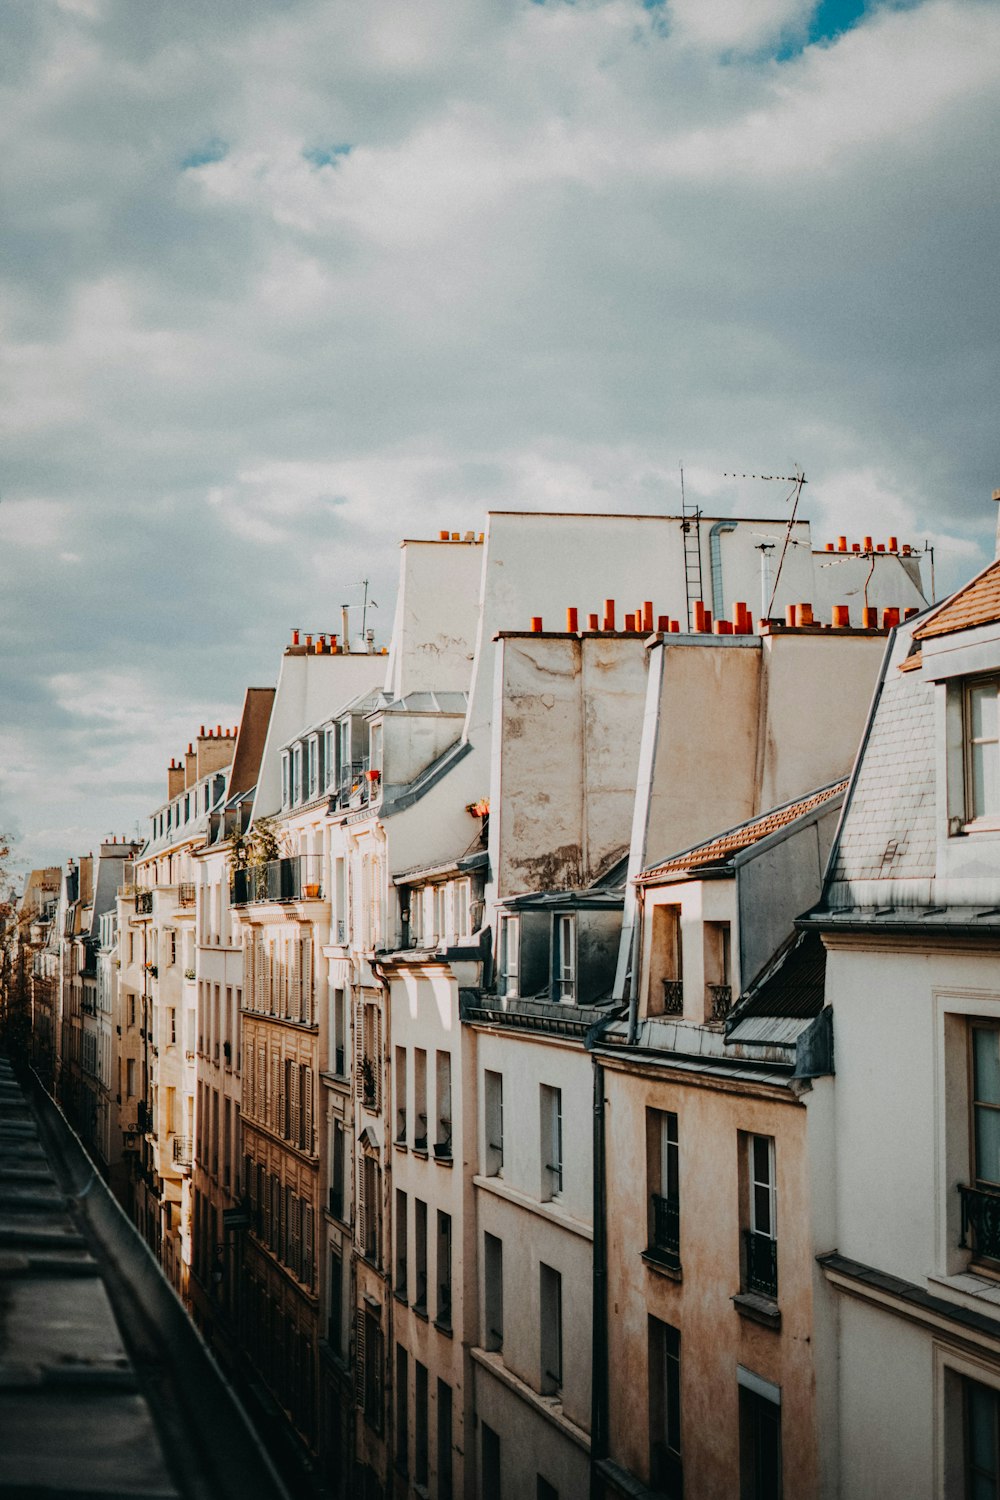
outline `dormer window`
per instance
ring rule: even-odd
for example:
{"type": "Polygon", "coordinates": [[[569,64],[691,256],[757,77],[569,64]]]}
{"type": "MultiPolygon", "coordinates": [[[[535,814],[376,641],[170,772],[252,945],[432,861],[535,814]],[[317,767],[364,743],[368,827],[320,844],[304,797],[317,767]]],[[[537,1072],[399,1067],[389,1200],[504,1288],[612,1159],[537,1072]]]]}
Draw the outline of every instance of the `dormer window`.
{"type": "Polygon", "coordinates": [[[290,754],[286,751],[281,754],[281,781],[282,785],[281,798],[283,808],[289,807],[291,803],[291,777],[290,754]]]}
{"type": "Polygon", "coordinates": [[[553,932],[553,997],[563,1003],[575,1003],[576,997],[576,919],[573,914],[559,914],[554,917],[553,932]]]}
{"type": "Polygon", "coordinates": [[[498,993],[503,996],[516,997],[519,992],[520,945],[520,920],[518,916],[505,915],[500,917],[498,963],[498,993]]]}
{"type": "Polygon", "coordinates": [[[300,800],[302,784],[302,748],[299,744],[292,748],[291,756],[290,789],[290,803],[295,804],[300,800]]]}
{"type": "Polygon", "coordinates": [[[308,784],[308,795],[310,799],[318,795],[322,782],[322,754],[323,742],[319,736],[312,736],[307,744],[309,769],[308,784]]]}
{"type": "Polygon", "coordinates": [[[323,756],[325,776],[324,784],[327,791],[331,791],[337,788],[337,757],[336,752],[337,734],[335,726],[328,726],[324,733],[324,752],[323,756]]]}
{"type": "Polygon", "coordinates": [[[1000,691],[1000,676],[975,679],[966,685],[964,706],[966,759],[965,764],[966,816],[968,821],[983,819],[1000,820],[1000,711],[997,704],[1000,691]]]}

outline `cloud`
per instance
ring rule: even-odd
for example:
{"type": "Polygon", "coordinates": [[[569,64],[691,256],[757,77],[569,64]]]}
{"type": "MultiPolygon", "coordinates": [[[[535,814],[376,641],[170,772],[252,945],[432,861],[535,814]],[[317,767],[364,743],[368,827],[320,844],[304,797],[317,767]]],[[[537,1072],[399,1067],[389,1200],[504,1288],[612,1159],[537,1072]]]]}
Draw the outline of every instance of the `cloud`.
{"type": "Polygon", "coordinates": [[[874,6],[836,34],[829,3],[603,0],[498,6],[490,0],[393,0],[136,6],[123,0],[39,0],[16,8],[0,72],[0,112],[5,124],[5,261],[0,296],[4,469],[0,514],[3,758],[0,827],[18,815],[26,858],[59,858],[50,831],[81,825],[121,831],[158,800],[163,766],[200,720],[232,719],[246,684],[272,682],[289,625],[327,629],[367,576],[388,624],[400,536],[482,528],[487,508],[677,510],[680,458],[690,493],[714,509],[783,515],[782,491],[722,476],[805,467],[816,537],[876,527],[935,545],[939,589],[968,577],[991,547],[1000,306],[994,248],[1000,236],[993,144],[1000,126],[1000,11],[981,0],[874,6]]]}

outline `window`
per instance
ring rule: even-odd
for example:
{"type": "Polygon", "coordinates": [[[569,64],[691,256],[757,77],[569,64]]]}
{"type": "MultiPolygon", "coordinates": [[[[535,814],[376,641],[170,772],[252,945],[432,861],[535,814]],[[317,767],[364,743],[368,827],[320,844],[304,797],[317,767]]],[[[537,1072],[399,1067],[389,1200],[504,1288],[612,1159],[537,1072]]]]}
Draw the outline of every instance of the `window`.
{"type": "Polygon", "coordinates": [[[774,1138],[758,1135],[747,1135],[746,1148],[749,1226],[745,1231],[744,1290],[773,1299],[777,1299],[776,1200],[774,1138]]]}
{"type": "Polygon", "coordinates": [[[339,1077],[346,1077],[346,1040],[347,1018],[345,989],[337,987],[333,990],[332,1005],[333,1072],[339,1077]]]}
{"type": "Polygon", "coordinates": [[[282,751],[281,756],[282,805],[285,809],[292,804],[291,790],[290,758],[287,751],[282,751]]]}
{"type": "Polygon", "coordinates": [[[490,1351],[500,1351],[503,1346],[503,1248],[501,1239],[486,1232],[484,1238],[484,1347],[490,1351]]]}
{"type": "Polygon", "coordinates": [[[176,1016],[176,1008],[168,1008],[168,1018],[169,1040],[169,1045],[176,1045],[177,1039],[176,1016]]]}
{"type": "Polygon", "coordinates": [[[439,884],[432,887],[432,922],[433,934],[439,943],[443,942],[446,934],[447,922],[447,889],[445,885],[439,884]]]}
{"type": "Polygon", "coordinates": [[[468,881],[458,881],[453,887],[454,919],[455,936],[459,938],[470,935],[470,887],[468,881]]]}
{"type": "Polygon", "coordinates": [[[364,1410],[366,1424],[381,1433],[383,1424],[383,1380],[384,1338],[377,1315],[368,1310],[357,1312],[356,1337],[355,1382],[357,1404],[364,1410]]]}
{"type": "Polygon", "coordinates": [[[415,1109],[413,1148],[417,1151],[426,1152],[428,1135],[427,1128],[427,1054],[425,1049],[418,1048],[414,1049],[414,1111],[415,1109]]]}
{"type": "Polygon", "coordinates": [[[135,1059],[128,1059],[126,1065],[126,1097],[130,1099],[134,1098],[136,1093],[136,1063],[135,1059]]]}
{"type": "Polygon", "coordinates": [[[451,1054],[447,1051],[436,1051],[436,1093],[437,1127],[434,1155],[439,1159],[450,1159],[452,1155],[452,1123],[451,1054]]]}
{"type": "Polygon", "coordinates": [[[300,802],[302,795],[302,753],[301,746],[295,745],[291,752],[290,795],[290,802],[294,804],[300,802]]]}
{"type": "Polygon", "coordinates": [[[970,1108],[971,1186],[961,1186],[962,1220],[961,1246],[970,1244],[977,1257],[1000,1262],[1000,1223],[996,1211],[1000,1198],[1000,1025],[975,1021],[968,1024],[970,1108]]]}
{"type": "Polygon", "coordinates": [[[171,965],[176,965],[177,959],[177,935],[175,930],[169,930],[167,935],[168,941],[168,963],[171,965]]]}
{"type": "Polygon", "coordinates": [[[502,1175],[504,1155],[503,1142],[504,1125],[503,1116],[503,1079],[500,1073],[484,1070],[485,1142],[484,1176],[502,1175]]]}
{"type": "Polygon", "coordinates": [[[964,702],[966,761],[965,769],[966,817],[969,821],[984,817],[995,818],[1000,816],[1000,714],[998,710],[999,677],[976,680],[966,685],[964,702]]]}
{"type": "Polygon", "coordinates": [[[483,1500],[502,1500],[503,1489],[502,1482],[500,1440],[498,1434],[486,1424],[481,1423],[481,1476],[480,1493],[483,1500]]]}
{"type": "Polygon", "coordinates": [[[739,1385],[740,1489],[740,1500],[781,1500],[782,1489],[781,1460],[780,1388],[738,1365],[737,1376],[739,1385]]]}
{"type": "Polygon", "coordinates": [[[649,970],[650,974],[647,1007],[648,1014],[683,1015],[683,998],[681,923],[681,907],[677,904],[656,903],[651,908],[651,949],[649,970]]]}
{"type": "Polygon", "coordinates": [[[437,1215],[437,1273],[438,1291],[436,1324],[441,1327],[450,1329],[452,1321],[452,1224],[450,1215],[439,1211],[437,1215]]]}
{"type": "Polygon", "coordinates": [[[500,917],[498,969],[498,994],[514,999],[519,993],[520,925],[520,917],[505,915],[500,917]]]}
{"type": "Polygon", "coordinates": [[[680,1269],[678,1119],[676,1113],[646,1109],[647,1150],[647,1174],[649,1194],[649,1216],[646,1254],[673,1269],[680,1269]]]}
{"type": "Polygon", "coordinates": [[[342,1120],[334,1119],[332,1127],[331,1161],[330,1213],[339,1220],[344,1221],[347,1216],[345,1210],[345,1168],[347,1136],[342,1120]]]}
{"type": "Polygon", "coordinates": [[[553,1394],[562,1387],[562,1305],[560,1273],[544,1263],[540,1264],[540,1388],[543,1394],[553,1394]]]}
{"type": "Polygon", "coordinates": [[[563,1148],[561,1090],[545,1085],[540,1085],[541,1142],[541,1198],[546,1201],[557,1197],[563,1192],[563,1148]]]}
{"type": "Polygon", "coordinates": [[[396,1123],[395,1144],[404,1146],[407,1140],[406,1119],[406,1048],[397,1046],[395,1050],[395,1068],[394,1072],[396,1123]]]}
{"type": "Polygon", "coordinates": [[[561,914],[554,917],[553,942],[553,962],[554,998],[562,1002],[571,1003],[576,1000],[576,917],[570,914],[561,914]]]}
{"type": "Polygon", "coordinates": [[[651,1316],[648,1320],[648,1334],[650,1486],[671,1500],[680,1500],[682,1493],[681,1443],[680,1334],[677,1329],[651,1316]]]}
{"type": "Polygon", "coordinates": [[[334,890],[335,898],[334,907],[335,929],[334,938],[339,945],[347,942],[347,890],[346,861],[342,856],[334,859],[334,890]]]}
{"type": "Polygon", "coordinates": [[[360,1225],[363,1256],[374,1264],[379,1264],[381,1231],[381,1172],[377,1161],[372,1155],[364,1154],[361,1163],[361,1181],[360,1225]]]}
{"type": "Polygon", "coordinates": [[[344,1356],[343,1341],[344,1322],[343,1317],[343,1300],[344,1290],[343,1261],[339,1250],[331,1247],[330,1256],[330,1269],[328,1339],[331,1350],[340,1357],[344,1356]]]}
{"type": "Polygon", "coordinates": [[[427,1204],[422,1200],[414,1198],[415,1273],[416,1279],[415,1295],[413,1305],[414,1310],[426,1316],[427,1308],[427,1204]]]}
{"type": "Polygon", "coordinates": [[[308,772],[308,792],[310,799],[318,794],[320,787],[320,770],[321,746],[318,737],[312,737],[307,744],[308,772]]]}
{"type": "Polygon", "coordinates": [[[437,1379],[437,1434],[438,1500],[453,1500],[453,1472],[452,1449],[453,1445],[452,1426],[453,1417],[452,1408],[452,1389],[445,1381],[437,1379]]]}
{"type": "Polygon", "coordinates": [[[407,1293],[407,1266],[408,1262],[407,1245],[407,1194],[397,1188],[395,1195],[395,1232],[396,1236],[395,1279],[394,1290],[399,1297],[405,1300],[407,1293]]]}
{"type": "Polygon", "coordinates": [[[415,1361],[415,1399],[414,1422],[415,1444],[414,1469],[414,1484],[426,1487],[428,1476],[428,1372],[426,1366],[419,1361],[415,1361]]]}
{"type": "Polygon", "coordinates": [[[965,1481],[964,1494],[976,1500],[1000,1500],[1000,1394],[995,1390],[970,1379],[963,1379],[964,1435],[963,1453],[965,1481]]]}
{"type": "Polygon", "coordinates": [[[396,1343],[395,1398],[395,1466],[398,1472],[405,1476],[408,1472],[408,1357],[406,1347],[396,1343]]]}

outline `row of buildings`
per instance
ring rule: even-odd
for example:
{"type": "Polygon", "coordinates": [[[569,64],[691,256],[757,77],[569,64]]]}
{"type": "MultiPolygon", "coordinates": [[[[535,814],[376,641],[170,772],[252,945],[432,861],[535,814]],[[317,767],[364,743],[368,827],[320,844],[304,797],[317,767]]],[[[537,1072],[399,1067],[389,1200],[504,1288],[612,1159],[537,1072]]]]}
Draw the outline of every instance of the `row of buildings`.
{"type": "Polygon", "coordinates": [[[247,689],[238,725],[204,727],[168,768],[166,792],[139,844],[114,839],[59,871],[35,871],[22,905],[36,1067],[60,1098],[219,1358],[294,1439],[317,1490],[361,1497],[770,1497],[1000,1494],[1000,1418],[1000,976],[998,941],[1000,568],[928,610],[917,556],[893,539],[813,547],[807,522],[494,513],[485,532],[403,542],[395,622],[386,647],[339,632],[292,632],[274,686],[247,689]]]}

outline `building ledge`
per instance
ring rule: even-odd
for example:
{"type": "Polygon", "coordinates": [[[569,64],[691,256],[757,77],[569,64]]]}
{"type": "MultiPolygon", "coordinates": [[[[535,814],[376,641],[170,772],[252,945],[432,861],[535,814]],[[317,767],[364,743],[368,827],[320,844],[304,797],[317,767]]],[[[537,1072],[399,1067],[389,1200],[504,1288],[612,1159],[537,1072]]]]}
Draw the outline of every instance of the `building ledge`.
{"type": "Polygon", "coordinates": [[[560,1227],[589,1241],[593,1242],[593,1227],[567,1213],[553,1202],[537,1200],[507,1185],[499,1177],[484,1177],[477,1174],[472,1178],[474,1186],[503,1200],[537,1215],[560,1227]]]}
{"type": "Polygon", "coordinates": [[[609,1458],[596,1461],[595,1468],[598,1474],[614,1488],[614,1492],[625,1500],[661,1500],[661,1492],[652,1490],[625,1469],[609,1458]]]}
{"type": "Polygon", "coordinates": [[[488,1352],[479,1347],[473,1347],[470,1351],[473,1361],[496,1378],[502,1384],[519,1397],[540,1416],[554,1426],[586,1454],[590,1454],[590,1435],[564,1414],[559,1398],[541,1395],[515,1374],[505,1365],[500,1354],[488,1352]]]}
{"type": "Polygon", "coordinates": [[[681,1264],[672,1265],[665,1260],[660,1253],[654,1250],[647,1249],[641,1252],[641,1257],[647,1267],[658,1274],[676,1282],[680,1282],[684,1279],[681,1264]]]}
{"type": "Polygon", "coordinates": [[[781,1328],[781,1313],[777,1303],[769,1298],[753,1292],[735,1294],[731,1299],[738,1313],[743,1317],[777,1331],[781,1328]]]}
{"type": "Polygon", "coordinates": [[[830,1283],[839,1290],[905,1318],[926,1328],[981,1350],[986,1350],[995,1358],[1000,1352],[1000,1318],[937,1296],[916,1284],[851,1259],[835,1251],[816,1257],[830,1283]]]}

